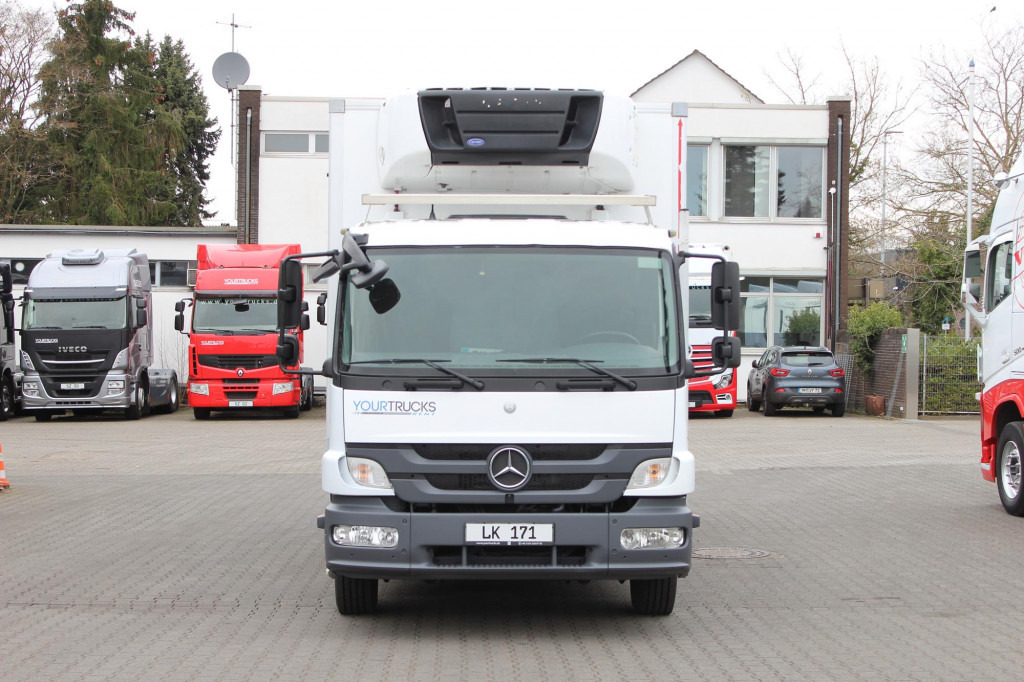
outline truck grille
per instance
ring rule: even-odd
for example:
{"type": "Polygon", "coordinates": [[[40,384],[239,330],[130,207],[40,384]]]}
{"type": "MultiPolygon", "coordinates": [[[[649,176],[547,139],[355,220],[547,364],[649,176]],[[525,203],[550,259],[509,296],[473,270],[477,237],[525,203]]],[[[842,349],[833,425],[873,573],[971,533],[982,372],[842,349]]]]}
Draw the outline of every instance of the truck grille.
{"type": "MultiPolygon", "coordinates": [[[[428,474],[425,478],[433,486],[442,490],[462,490],[491,491],[495,489],[486,474],[428,474]]],[[[523,491],[548,490],[578,490],[584,488],[593,481],[594,476],[587,474],[539,474],[533,476],[523,491]]]]}
{"type": "Polygon", "coordinates": [[[199,354],[198,361],[200,365],[222,369],[257,369],[278,366],[278,360],[276,355],[251,355],[247,354],[231,355],[199,354]]]}
{"type": "MultiPolygon", "coordinates": [[[[417,444],[411,446],[417,454],[425,459],[435,460],[484,461],[499,444],[417,444]]],[[[607,447],[602,444],[547,444],[545,445],[524,445],[535,461],[593,460],[600,456],[607,447]]]]}

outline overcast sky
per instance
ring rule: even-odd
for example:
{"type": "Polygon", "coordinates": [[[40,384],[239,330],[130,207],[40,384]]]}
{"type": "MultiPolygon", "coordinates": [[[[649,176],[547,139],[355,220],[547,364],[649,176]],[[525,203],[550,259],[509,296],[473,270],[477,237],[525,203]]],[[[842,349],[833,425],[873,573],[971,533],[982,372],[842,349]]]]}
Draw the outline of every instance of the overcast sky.
{"type": "MultiPolygon", "coordinates": [[[[767,69],[779,76],[779,55],[790,49],[802,55],[807,69],[823,72],[822,94],[839,94],[844,77],[840,42],[859,59],[877,56],[886,71],[911,84],[917,79],[919,59],[942,48],[980,55],[982,28],[997,32],[1024,20],[1024,2],[1000,0],[862,0],[856,3],[799,0],[694,2],[690,0],[630,0],[623,2],[528,0],[489,2],[485,0],[304,0],[289,2],[261,0],[114,0],[117,7],[137,13],[133,25],[137,32],[181,39],[204,81],[211,108],[224,130],[207,191],[219,222],[234,223],[234,189],[229,147],[231,109],[228,93],[214,83],[211,70],[215,58],[232,48],[231,17],[245,27],[235,30],[234,49],[246,57],[252,70],[247,84],[261,86],[265,94],[321,97],[382,96],[425,87],[579,87],[628,94],[697,48],[768,103],[785,101],[765,75],[767,69]]],[[[66,0],[19,0],[26,7],[63,8],[66,0]]]]}

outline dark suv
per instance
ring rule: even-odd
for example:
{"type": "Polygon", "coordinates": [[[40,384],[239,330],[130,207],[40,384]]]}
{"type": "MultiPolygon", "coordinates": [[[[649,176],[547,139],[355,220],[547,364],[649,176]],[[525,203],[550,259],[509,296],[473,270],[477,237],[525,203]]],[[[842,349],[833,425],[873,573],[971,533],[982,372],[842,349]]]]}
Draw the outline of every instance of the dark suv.
{"type": "Polygon", "coordinates": [[[756,412],[764,404],[764,415],[770,416],[783,407],[811,407],[817,414],[829,408],[833,417],[842,417],[845,412],[845,371],[836,363],[831,351],[823,347],[791,347],[771,346],[754,364],[747,379],[747,405],[749,410],[756,412]]]}

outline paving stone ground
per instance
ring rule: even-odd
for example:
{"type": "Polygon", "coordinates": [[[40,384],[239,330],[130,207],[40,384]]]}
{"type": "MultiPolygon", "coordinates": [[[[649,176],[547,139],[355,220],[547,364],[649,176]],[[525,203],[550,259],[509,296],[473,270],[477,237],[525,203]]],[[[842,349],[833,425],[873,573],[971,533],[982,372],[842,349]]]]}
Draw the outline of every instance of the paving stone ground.
{"type": "Polygon", "coordinates": [[[0,495],[0,678],[5,680],[178,679],[242,680],[395,679],[424,680],[818,679],[1014,679],[1019,673],[1024,520],[1003,513],[994,486],[980,479],[977,418],[901,422],[850,415],[840,419],[789,410],[771,418],[739,411],[732,419],[694,418],[691,445],[698,462],[697,491],[689,501],[703,522],[694,542],[709,557],[767,553],[759,558],[696,558],[691,576],[681,582],[675,613],[665,618],[636,617],[630,612],[628,586],[601,582],[582,584],[511,582],[451,583],[392,582],[383,586],[380,614],[346,619],[336,613],[331,582],[323,575],[322,536],[313,523],[326,501],[320,489],[319,460],[324,441],[324,409],[318,408],[296,420],[221,415],[196,423],[188,410],[129,423],[120,418],[57,419],[42,424],[23,417],[0,424],[0,444],[12,489],[0,495]]]}

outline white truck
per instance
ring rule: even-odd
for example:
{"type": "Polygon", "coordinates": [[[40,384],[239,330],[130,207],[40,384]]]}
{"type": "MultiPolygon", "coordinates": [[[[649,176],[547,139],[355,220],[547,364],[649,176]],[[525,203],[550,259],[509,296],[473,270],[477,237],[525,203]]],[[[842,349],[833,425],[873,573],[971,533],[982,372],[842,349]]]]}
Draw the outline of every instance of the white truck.
{"type": "Polygon", "coordinates": [[[994,179],[1001,189],[994,210],[989,233],[975,239],[966,247],[962,291],[968,313],[982,329],[982,342],[979,348],[978,373],[983,385],[981,396],[981,472],[985,480],[996,482],[1001,501],[1006,511],[1014,516],[1024,516],[1024,491],[1021,478],[1022,456],[1024,450],[1024,302],[1024,156],[1016,161],[1010,174],[998,173],[994,179]],[[986,253],[983,268],[983,249],[986,253]]]}
{"type": "MultiPolygon", "coordinates": [[[[296,364],[299,342],[288,330],[309,327],[301,308],[302,258],[325,258],[312,279],[332,278],[316,317],[331,328],[333,351],[321,370],[327,378],[327,446],[322,458],[322,484],[330,502],[317,524],[325,531],[326,563],[341,614],[361,614],[377,609],[379,579],[629,579],[633,609],[642,614],[667,614],[673,610],[678,577],[688,575],[697,517],[686,504],[696,476],[687,436],[687,379],[696,374],[687,357],[684,196],[685,105],[639,106],[628,99],[585,90],[424,90],[387,100],[334,100],[330,107],[330,251],[284,258],[279,289],[279,358],[283,368],[296,364]]],[[[714,325],[735,328],[739,321],[738,265],[717,263],[712,285],[714,325]]],[[[726,333],[713,343],[717,371],[739,363],[739,343],[726,333]]]]}

